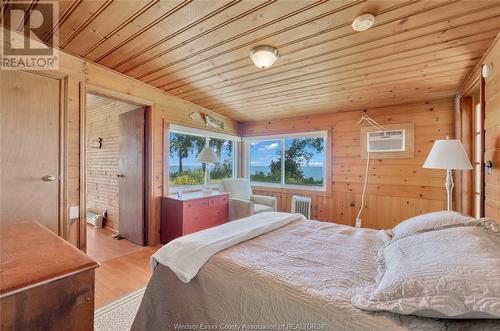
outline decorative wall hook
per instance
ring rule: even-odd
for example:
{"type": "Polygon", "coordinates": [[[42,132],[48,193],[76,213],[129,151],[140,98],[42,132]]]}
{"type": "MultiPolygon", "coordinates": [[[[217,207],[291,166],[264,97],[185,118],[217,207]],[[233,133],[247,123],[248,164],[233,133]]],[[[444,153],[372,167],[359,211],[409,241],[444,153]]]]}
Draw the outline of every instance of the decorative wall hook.
{"type": "Polygon", "coordinates": [[[98,137],[98,138],[94,140],[91,147],[93,148],[100,149],[102,148],[102,144],[103,140],[101,137],[98,137]]]}

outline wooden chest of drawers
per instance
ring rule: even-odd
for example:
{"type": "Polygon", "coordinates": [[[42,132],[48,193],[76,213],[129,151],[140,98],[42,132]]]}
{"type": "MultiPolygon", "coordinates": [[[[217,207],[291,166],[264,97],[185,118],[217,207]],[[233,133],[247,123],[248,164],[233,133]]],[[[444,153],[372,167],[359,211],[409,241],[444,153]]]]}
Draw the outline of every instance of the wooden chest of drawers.
{"type": "Polygon", "coordinates": [[[94,314],[94,269],[99,266],[95,261],[47,229],[35,222],[24,222],[4,225],[0,227],[0,291],[0,330],[93,330],[94,314]]]}
{"type": "Polygon", "coordinates": [[[228,221],[228,203],[229,197],[228,193],[214,191],[210,193],[195,192],[189,193],[185,193],[180,199],[177,194],[167,196],[162,198],[161,211],[161,242],[166,243],[181,236],[222,224],[228,221]]]}

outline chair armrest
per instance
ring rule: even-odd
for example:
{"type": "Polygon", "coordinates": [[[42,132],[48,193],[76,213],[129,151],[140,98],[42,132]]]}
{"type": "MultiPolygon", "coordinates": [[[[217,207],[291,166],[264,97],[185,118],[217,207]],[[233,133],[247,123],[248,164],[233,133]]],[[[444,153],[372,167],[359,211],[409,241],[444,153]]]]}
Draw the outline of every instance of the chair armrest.
{"type": "Polygon", "coordinates": [[[229,201],[229,213],[228,217],[230,221],[246,217],[253,215],[254,211],[254,203],[251,201],[240,199],[234,198],[230,198],[229,201]]]}
{"type": "Polygon", "coordinates": [[[277,211],[277,200],[275,197],[259,195],[252,195],[250,199],[251,199],[251,201],[255,203],[272,207],[274,211],[277,211]]]}

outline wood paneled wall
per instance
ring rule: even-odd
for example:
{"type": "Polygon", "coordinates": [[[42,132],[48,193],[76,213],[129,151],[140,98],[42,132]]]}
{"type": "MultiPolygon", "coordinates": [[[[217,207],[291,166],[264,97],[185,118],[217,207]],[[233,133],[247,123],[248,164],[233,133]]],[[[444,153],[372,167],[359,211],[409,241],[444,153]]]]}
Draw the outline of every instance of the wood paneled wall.
{"type": "MultiPolygon", "coordinates": [[[[202,123],[193,121],[189,118],[189,114],[194,111],[204,112],[224,122],[224,130],[216,130],[231,134],[238,134],[238,123],[218,114],[185,100],[181,99],[161,90],[102,66],[71,55],[59,50],[59,69],[44,73],[61,79],[63,87],[63,103],[66,114],[64,118],[64,132],[66,139],[66,150],[67,162],[63,167],[64,194],[62,198],[64,207],[64,213],[63,217],[65,226],[61,235],[75,246],[85,249],[85,221],[78,219],[69,220],[68,210],[69,206],[79,206],[81,198],[80,186],[83,176],[80,166],[80,155],[82,131],[80,127],[82,118],[85,114],[85,93],[87,89],[118,97],[139,103],[143,102],[151,107],[153,140],[150,145],[153,156],[151,167],[153,182],[151,189],[153,195],[148,203],[151,216],[148,223],[148,231],[147,236],[149,245],[159,244],[160,214],[160,199],[164,191],[163,183],[164,155],[164,122],[172,123],[211,130],[202,123]]],[[[22,45],[24,40],[22,35],[13,33],[12,43],[22,45]]],[[[3,33],[3,27],[0,27],[0,33],[3,33]]]]}
{"type": "Polygon", "coordinates": [[[87,97],[87,116],[86,120],[87,134],[87,148],[86,152],[87,208],[95,208],[108,211],[105,226],[113,230],[118,231],[119,227],[119,180],[117,176],[119,169],[119,115],[123,113],[140,109],[144,107],[138,105],[89,94],[87,97]],[[102,148],[94,148],[93,146],[99,137],[103,139],[102,148]]]}
{"type": "Polygon", "coordinates": [[[415,154],[413,159],[378,159],[372,154],[365,207],[361,216],[364,227],[377,228],[390,228],[407,218],[422,213],[444,209],[446,196],[444,188],[445,172],[439,170],[423,169],[422,166],[435,139],[443,139],[447,136],[453,137],[455,129],[455,106],[454,99],[441,100],[348,112],[335,112],[328,114],[308,116],[272,121],[243,123],[241,127],[243,136],[321,130],[328,130],[331,137],[331,155],[327,156],[332,168],[328,178],[331,188],[326,192],[302,192],[285,189],[275,189],[254,187],[256,193],[271,195],[278,198],[280,210],[290,211],[291,195],[298,193],[311,195],[313,199],[313,207],[312,218],[321,220],[353,225],[360,205],[365,163],[360,157],[360,128],[356,126],[362,114],[367,114],[381,124],[391,124],[413,122],[415,126],[415,154]]]}
{"type": "Polygon", "coordinates": [[[492,71],[489,76],[484,79],[484,89],[481,97],[484,98],[485,116],[484,122],[485,136],[485,149],[484,162],[493,161],[493,168],[491,174],[485,173],[485,216],[500,220],[500,40],[498,35],[496,39],[471,76],[468,82],[464,83],[464,89],[480,76],[480,65],[485,64],[490,64],[492,71]]]}

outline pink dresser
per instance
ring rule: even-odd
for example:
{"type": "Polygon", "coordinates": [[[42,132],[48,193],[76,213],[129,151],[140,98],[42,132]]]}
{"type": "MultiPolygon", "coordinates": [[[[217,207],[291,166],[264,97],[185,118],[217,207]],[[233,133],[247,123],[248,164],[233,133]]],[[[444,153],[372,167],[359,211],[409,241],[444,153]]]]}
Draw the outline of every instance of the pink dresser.
{"type": "Polygon", "coordinates": [[[184,193],[180,199],[176,193],[162,198],[161,209],[161,242],[166,243],[178,237],[205,229],[227,222],[228,216],[228,201],[229,197],[228,193],[214,191],[210,193],[196,192],[184,193]]]}

